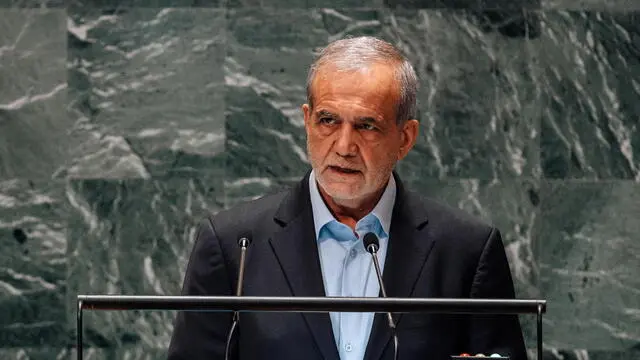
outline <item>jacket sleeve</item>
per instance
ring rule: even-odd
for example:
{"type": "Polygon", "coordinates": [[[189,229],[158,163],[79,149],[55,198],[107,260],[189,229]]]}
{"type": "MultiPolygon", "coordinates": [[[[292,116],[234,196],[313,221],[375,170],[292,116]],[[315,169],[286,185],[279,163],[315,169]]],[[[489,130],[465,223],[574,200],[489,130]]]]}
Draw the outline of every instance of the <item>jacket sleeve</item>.
{"type": "MultiPolygon", "coordinates": [[[[180,311],[177,315],[168,352],[168,360],[198,360],[223,359],[227,333],[230,327],[232,316],[230,312],[220,312],[216,311],[202,312],[180,311]]],[[[200,224],[194,246],[188,262],[181,295],[220,296],[231,295],[232,291],[227,269],[221,246],[213,225],[210,219],[206,219],[200,224]]]]}
{"type": "MultiPolygon", "coordinates": [[[[517,315],[495,315],[475,315],[471,317],[469,331],[469,349],[473,354],[482,353],[488,356],[492,353],[496,353],[509,356],[511,360],[526,360],[527,358],[521,327],[517,315]]],[[[484,247],[477,266],[470,294],[470,298],[494,298],[511,299],[515,298],[514,287],[508,262],[499,230],[492,228],[484,247]]]]}

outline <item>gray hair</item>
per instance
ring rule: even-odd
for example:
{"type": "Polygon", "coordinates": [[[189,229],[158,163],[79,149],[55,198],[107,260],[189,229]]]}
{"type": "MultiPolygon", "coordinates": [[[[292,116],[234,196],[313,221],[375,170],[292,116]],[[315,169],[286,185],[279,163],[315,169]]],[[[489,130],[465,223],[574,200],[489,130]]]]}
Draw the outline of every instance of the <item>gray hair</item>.
{"type": "Polygon", "coordinates": [[[400,98],[397,108],[397,123],[401,124],[410,119],[414,119],[416,115],[416,97],[418,82],[414,68],[405,56],[393,45],[385,41],[373,37],[363,36],[338,40],[331,43],[320,52],[316,60],[311,66],[308,73],[306,87],[308,105],[313,109],[313,99],[311,87],[319,69],[323,66],[329,64],[334,66],[340,71],[356,71],[367,67],[375,63],[387,63],[395,65],[396,71],[396,77],[399,82],[400,98]]]}

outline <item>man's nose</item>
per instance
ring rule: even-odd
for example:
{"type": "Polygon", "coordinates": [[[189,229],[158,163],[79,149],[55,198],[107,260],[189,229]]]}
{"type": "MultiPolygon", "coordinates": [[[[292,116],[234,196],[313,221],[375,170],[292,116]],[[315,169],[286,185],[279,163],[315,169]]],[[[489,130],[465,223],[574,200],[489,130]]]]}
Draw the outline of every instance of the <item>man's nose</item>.
{"type": "Polygon", "coordinates": [[[356,141],[357,133],[350,124],[345,123],[337,133],[337,138],[335,142],[334,149],[337,154],[341,156],[346,157],[355,156],[357,152],[358,147],[356,141]]]}

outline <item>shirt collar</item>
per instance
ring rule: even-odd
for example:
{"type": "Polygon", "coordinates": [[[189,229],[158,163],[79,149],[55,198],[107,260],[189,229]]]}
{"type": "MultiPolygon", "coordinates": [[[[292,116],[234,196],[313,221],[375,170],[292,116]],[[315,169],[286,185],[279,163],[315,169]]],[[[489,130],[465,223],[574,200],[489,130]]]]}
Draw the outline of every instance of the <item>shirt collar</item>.
{"type": "MultiPolygon", "coordinates": [[[[331,213],[324,202],[319,191],[314,172],[312,169],[309,178],[309,184],[310,196],[314,221],[316,239],[320,239],[319,235],[322,228],[328,223],[332,221],[337,221],[331,213]]],[[[379,201],[371,212],[379,221],[384,231],[388,236],[390,228],[392,214],[396,196],[396,183],[392,174],[379,201]]]]}

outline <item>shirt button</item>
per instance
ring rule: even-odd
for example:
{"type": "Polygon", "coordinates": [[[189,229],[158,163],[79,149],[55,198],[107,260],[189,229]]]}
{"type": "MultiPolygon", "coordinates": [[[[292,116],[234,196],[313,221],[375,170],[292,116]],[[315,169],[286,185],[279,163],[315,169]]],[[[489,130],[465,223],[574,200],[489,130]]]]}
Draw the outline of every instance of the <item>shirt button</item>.
{"type": "Polygon", "coordinates": [[[345,350],[348,352],[350,352],[354,349],[353,348],[351,343],[347,343],[345,346],[345,350]]]}
{"type": "Polygon", "coordinates": [[[350,254],[351,258],[355,258],[357,256],[357,252],[356,249],[352,249],[350,252],[350,254]]]}

